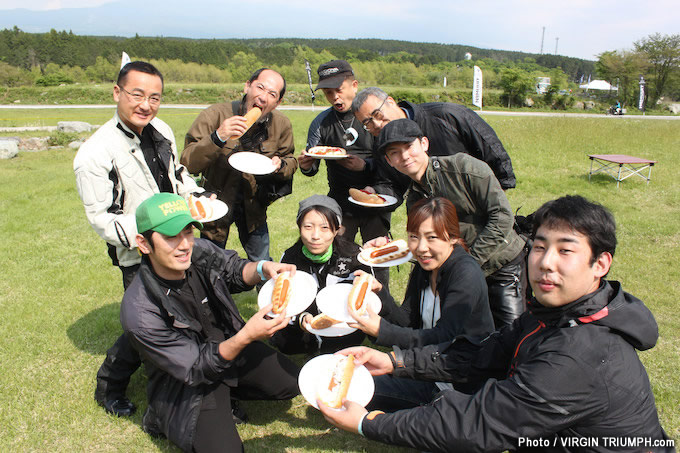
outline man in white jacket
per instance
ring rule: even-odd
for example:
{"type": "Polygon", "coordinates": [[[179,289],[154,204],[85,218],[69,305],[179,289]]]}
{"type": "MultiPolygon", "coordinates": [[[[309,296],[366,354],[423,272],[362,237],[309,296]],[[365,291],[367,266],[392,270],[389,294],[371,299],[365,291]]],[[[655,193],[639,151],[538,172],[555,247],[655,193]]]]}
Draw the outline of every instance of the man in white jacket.
{"type": "MultiPolygon", "coordinates": [[[[107,243],[112,263],[122,270],[124,289],[130,284],[140,265],[141,257],[137,249],[135,211],[140,203],[155,193],[170,191],[186,198],[192,193],[202,191],[179,161],[173,132],[166,123],[155,117],[161,103],[163,87],[162,74],[151,64],[135,60],[121,68],[113,93],[117,108],[113,118],[106,123],[81,146],[74,160],[74,168],[79,195],[83,202],[87,219],[95,230],[107,243]]],[[[124,395],[130,378],[141,362],[138,355],[125,336],[121,336],[107,352],[107,356],[97,375],[96,401],[109,412],[119,416],[129,416],[135,412],[135,405],[124,395]]]]}

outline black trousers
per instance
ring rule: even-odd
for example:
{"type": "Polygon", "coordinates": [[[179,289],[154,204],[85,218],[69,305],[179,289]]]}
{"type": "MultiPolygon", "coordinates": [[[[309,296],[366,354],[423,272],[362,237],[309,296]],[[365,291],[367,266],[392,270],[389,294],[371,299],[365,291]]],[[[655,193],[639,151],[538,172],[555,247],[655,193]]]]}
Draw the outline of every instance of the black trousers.
{"type": "Polygon", "coordinates": [[[210,399],[210,404],[204,404],[200,411],[194,436],[193,451],[198,453],[209,452],[232,452],[243,451],[243,446],[231,414],[231,398],[243,400],[288,400],[299,394],[297,382],[300,368],[285,356],[259,341],[250,344],[240,353],[236,360],[238,364],[238,385],[232,388],[223,383],[216,386],[204,399],[210,399]]]}
{"type": "MultiPolygon", "coordinates": [[[[124,333],[116,340],[112,347],[108,349],[106,357],[97,374],[97,385],[95,393],[95,398],[98,402],[102,403],[108,400],[124,397],[130,378],[139,367],[141,362],[138,352],[133,348],[124,333]]],[[[127,289],[139,269],[139,265],[128,267],[120,267],[122,274],[124,289],[127,289]]]]}
{"type": "Polygon", "coordinates": [[[490,306],[496,330],[508,324],[509,325],[526,310],[526,297],[528,280],[527,276],[526,251],[523,249],[514,259],[486,278],[490,306]]]}

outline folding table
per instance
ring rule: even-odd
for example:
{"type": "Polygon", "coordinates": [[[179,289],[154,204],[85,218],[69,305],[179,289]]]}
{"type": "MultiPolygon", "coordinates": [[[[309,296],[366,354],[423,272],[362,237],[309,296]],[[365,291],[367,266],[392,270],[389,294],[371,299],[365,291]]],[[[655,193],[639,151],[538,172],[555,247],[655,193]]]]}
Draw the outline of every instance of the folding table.
{"type": "Polygon", "coordinates": [[[650,160],[621,154],[594,154],[588,156],[591,161],[589,176],[589,182],[592,175],[601,172],[605,172],[617,181],[617,188],[619,187],[619,183],[630,176],[637,175],[646,180],[648,184],[651,177],[651,169],[657,161],[650,160]],[[647,177],[641,172],[648,168],[647,177]],[[599,164],[597,168],[593,171],[593,163],[599,164]]]}

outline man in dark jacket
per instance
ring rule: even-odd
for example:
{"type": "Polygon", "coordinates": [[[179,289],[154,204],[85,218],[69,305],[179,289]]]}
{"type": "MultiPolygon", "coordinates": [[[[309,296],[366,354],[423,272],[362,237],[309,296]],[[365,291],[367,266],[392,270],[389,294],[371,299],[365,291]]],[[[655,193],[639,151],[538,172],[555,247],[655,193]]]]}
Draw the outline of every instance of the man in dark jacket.
{"type": "Polygon", "coordinates": [[[281,316],[271,319],[267,317],[271,304],[258,311],[247,323],[242,319],[230,293],[251,289],[258,282],[284,271],[295,272],[295,266],[265,261],[257,263],[239,258],[234,251],[223,250],[206,240],[194,238],[193,227],[203,227],[191,218],[186,202],[179,196],[164,193],[155,195],[143,202],[136,211],[138,234],[136,240],[143,257],[139,272],[126,292],[121,306],[121,323],[132,344],[139,352],[145,365],[149,381],[147,391],[149,405],[143,419],[143,429],[153,435],[164,435],[185,451],[242,451],[243,447],[232,418],[230,396],[242,399],[289,399],[298,394],[297,379],[299,368],[287,358],[259,341],[272,335],[287,324],[290,318],[281,316]]]}
{"type": "MultiPolygon", "coordinates": [[[[407,118],[417,122],[424,134],[431,140],[430,153],[435,156],[453,155],[459,153],[466,153],[488,164],[504,190],[514,188],[516,184],[511,159],[493,129],[475,112],[461,105],[449,103],[432,103],[416,104],[405,101],[398,103],[384,91],[376,87],[369,87],[359,92],[352,104],[352,109],[360,123],[374,136],[378,136],[382,128],[391,121],[402,118],[407,118]]],[[[410,182],[406,179],[392,176],[395,189],[403,194],[410,182]]]]}
{"type": "Polygon", "coordinates": [[[614,219],[609,211],[578,196],[568,196],[544,204],[534,215],[534,245],[529,256],[529,277],[535,296],[528,311],[510,326],[501,329],[476,346],[460,337],[449,343],[402,351],[396,348],[388,354],[367,348],[351,348],[343,352],[351,353],[375,375],[389,374],[429,380],[447,380],[451,382],[478,382],[479,388],[472,396],[452,390],[440,393],[430,404],[389,414],[378,411],[369,413],[356,403],[346,401],[344,411],[334,411],[321,404],[323,415],[335,425],[375,440],[434,452],[462,451],[497,452],[538,447],[544,451],[673,451],[672,444],[660,425],[648,376],[635,351],[653,348],[658,336],[658,328],[652,314],[641,301],[623,291],[620,283],[604,279],[611,266],[616,244],[614,219]]]}

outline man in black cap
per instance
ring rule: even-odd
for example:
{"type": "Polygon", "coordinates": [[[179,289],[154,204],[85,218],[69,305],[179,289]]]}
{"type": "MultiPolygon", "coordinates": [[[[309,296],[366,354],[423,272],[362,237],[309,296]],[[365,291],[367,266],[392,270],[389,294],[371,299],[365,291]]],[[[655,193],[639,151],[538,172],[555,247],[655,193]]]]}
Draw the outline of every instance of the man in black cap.
{"type": "Polygon", "coordinates": [[[470,249],[470,254],[479,264],[485,274],[489,293],[489,301],[496,328],[511,324],[525,309],[525,294],[527,286],[524,241],[513,229],[514,219],[512,208],[498,181],[487,164],[464,153],[447,156],[428,156],[429,141],[415,122],[408,119],[398,119],[387,123],[381,131],[378,140],[378,152],[385,157],[387,163],[410,178],[409,194],[406,202],[407,210],[417,201],[423,198],[444,197],[453,203],[457,211],[461,235],[470,249]]]}
{"type": "MultiPolygon", "coordinates": [[[[358,91],[358,82],[350,64],[344,60],[333,60],[318,66],[319,81],[316,89],[322,89],[331,107],[321,113],[314,119],[309,127],[306,150],[319,145],[340,147],[347,151],[348,158],[326,161],[329,189],[328,196],[336,200],[342,209],[345,230],[343,236],[354,241],[357,232],[361,233],[362,242],[386,235],[390,228],[391,211],[383,208],[367,208],[348,201],[350,188],[364,189],[368,191],[392,194],[385,182],[378,180],[371,168],[372,153],[374,137],[364,129],[351,111],[351,105],[358,91]]],[[[307,176],[313,176],[318,172],[321,161],[304,154],[298,160],[301,172],[307,176]]],[[[386,269],[381,271],[386,274],[378,277],[385,284],[390,276],[386,269]]],[[[392,211],[398,205],[392,205],[392,211]]]]}

